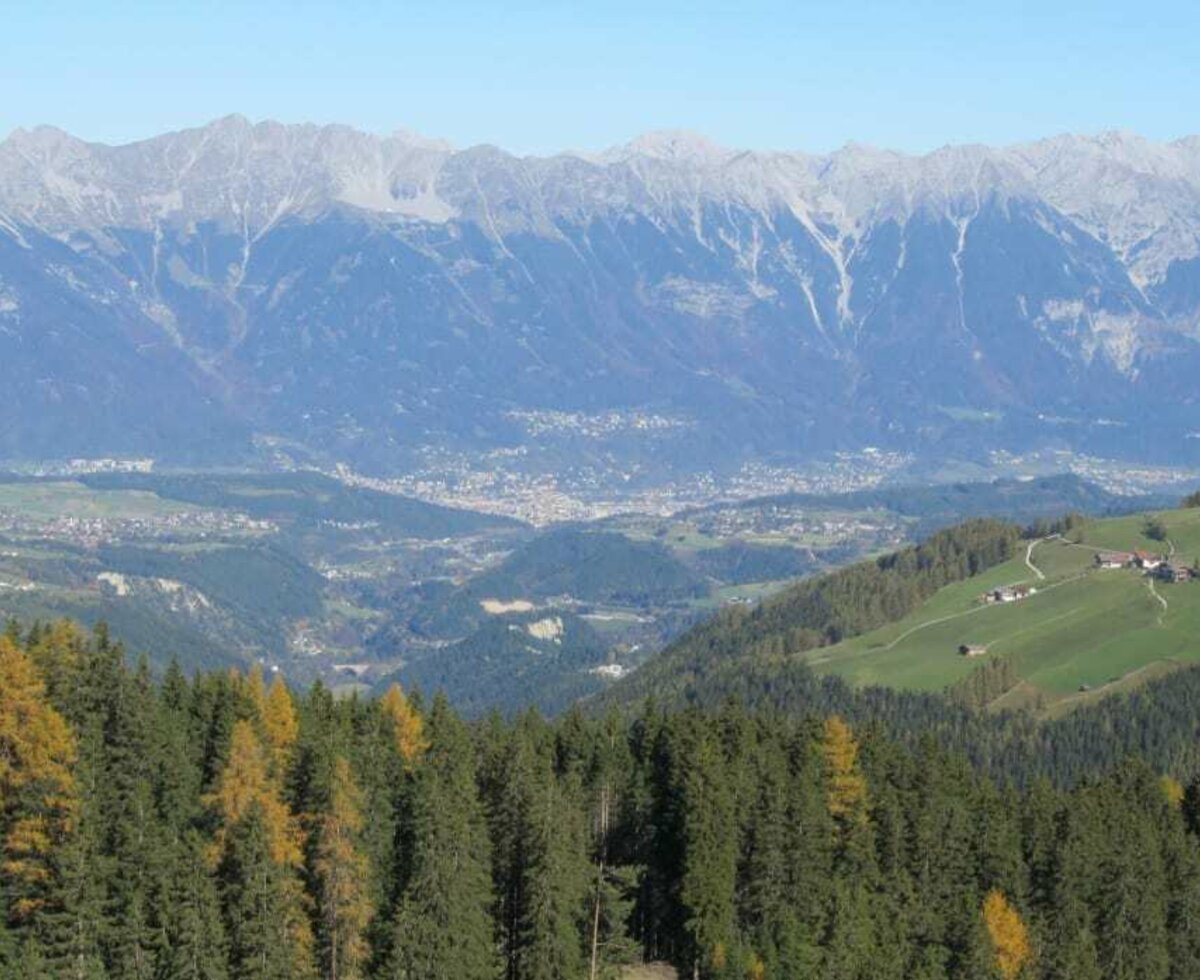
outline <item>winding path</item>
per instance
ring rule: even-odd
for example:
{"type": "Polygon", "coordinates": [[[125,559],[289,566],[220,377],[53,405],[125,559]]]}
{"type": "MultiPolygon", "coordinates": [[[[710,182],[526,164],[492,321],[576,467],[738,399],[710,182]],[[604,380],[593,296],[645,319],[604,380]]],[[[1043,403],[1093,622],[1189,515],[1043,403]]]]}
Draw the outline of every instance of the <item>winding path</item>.
{"type": "Polygon", "coordinates": [[[1028,546],[1025,557],[1025,565],[1034,572],[1038,580],[1045,580],[1046,576],[1032,561],[1032,554],[1036,545],[1047,539],[1042,538],[1031,541],[1028,546]]]}
{"type": "MultiPolygon", "coordinates": [[[[1157,591],[1153,577],[1148,577],[1146,581],[1150,592],[1161,606],[1164,612],[1169,609],[1168,601],[1157,591]]],[[[1163,626],[1163,621],[1161,613],[1157,618],[1158,625],[1163,626]]]]}

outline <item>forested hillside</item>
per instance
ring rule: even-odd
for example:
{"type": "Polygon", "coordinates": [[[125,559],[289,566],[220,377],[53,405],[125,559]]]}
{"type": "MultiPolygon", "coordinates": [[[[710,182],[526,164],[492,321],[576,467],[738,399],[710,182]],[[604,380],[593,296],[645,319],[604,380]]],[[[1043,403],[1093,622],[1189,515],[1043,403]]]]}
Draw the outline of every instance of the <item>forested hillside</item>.
{"type": "MultiPolygon", "coordinates": [[[[1096,758],[1047,774],[1078,786],[1060,790],[1039,779],[1020,792],[938,748],[933,738],[907,749],[873,726],[811,712],[786,720],[724,707],[667,713],[647,704],[629,718],[589,719],[577,712],[551,723],[532,713],[468,725],[440,697],[429,703],[394,688],[377,700],[334,699],[322,685],[294,695],[280,677],[218,673],[186,678],[175,668],[155,683],[144,668],[127,667],[119,644],[63,624],[0,637],[0,975],[6,978],[129,978],[563,980],[618,976],[626,965],[653,959],[700,978],[816,977],[892,980],[1190,980],[1200,973],[1200,787],[1183,768],[1125,761],[1105,774],[1096,758]]],[[[1182,740],[1195,737],[1185,698],[1158,719],[1182,740]]],[[[990,553],[983,531],[941,555],[968,561],[990,553]]]]}
{"type": "MultiPolygon", "coordinates": [[[[436,637],[458,637],[490,619],[480,604],[489,600],[537,602],[556,597],[567,597],[586,603],[620,603],[641,607],[676,602],[702,595],[707,586],[659,543],[637,542],[615,533],[565,528],[550,530],[513,551],[503,562],[440,596],[423,597],[405,625],[424,635],[436,637]]],[[[387,643],[386,633],[375,645],[387,643]]]]}
{"type": "Polygon", "coordinates": [[[1022,534],[1018,526],[981,518],[935,534],[921,544],[800,583],[751,609],[729,608],[688,633],[612,692],[616,700],[635,701],[649,694],[686,699],[699,695],[722,672],[748,667],[756,661],[782,662],[790,655],[851,637],[904,616],[944,585],[970,577],[1012,557],[1022,534]]]}

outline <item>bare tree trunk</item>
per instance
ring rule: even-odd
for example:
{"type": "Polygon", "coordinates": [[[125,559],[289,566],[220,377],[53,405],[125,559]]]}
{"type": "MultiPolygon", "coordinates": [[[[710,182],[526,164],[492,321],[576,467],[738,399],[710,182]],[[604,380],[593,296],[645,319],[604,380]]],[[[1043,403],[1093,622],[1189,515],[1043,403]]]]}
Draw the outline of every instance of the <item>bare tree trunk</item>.
{"type": "Polygon", "coordinates": [[[589,980],[597,980],[599,961],[599,933],[603,884],[607,846],[607,840],[609,817],[609,788],[606,781],[601,791],[600,822],[599,830],[600,836],[600,843],[592,928],[589,980]]]}

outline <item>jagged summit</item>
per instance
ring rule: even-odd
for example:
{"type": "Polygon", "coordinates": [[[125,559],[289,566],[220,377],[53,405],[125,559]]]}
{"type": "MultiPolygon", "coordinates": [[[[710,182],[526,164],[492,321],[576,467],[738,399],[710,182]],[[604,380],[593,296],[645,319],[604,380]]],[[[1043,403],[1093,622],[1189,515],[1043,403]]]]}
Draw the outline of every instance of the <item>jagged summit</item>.
{"type": "Polygon", "coordinates": [[[341,125],[295,125],[236,117],[116,147],[84,142],[52,128],[15,132],[0,144],[0,378],[20,416],[0,433],[0,455],[185,445],[200,433],[239,431],[257,445],[299,445],[319,456],[391,465],[404,448],[425,441],[512,447],[525,414],[633,412],[673,420],[669,432],[690,446],[648,456],[711,463],[754,451],[789,453],[859,444],[915,447],[960,438],[966,446],[1050,444],[1200,451],[1192,380],[1200,369],[1200,138],[1159,143],[1128,133],[1063,136],[1011,147],[949,146],[918,156],[853,143],[826,155],[732,150],[689,132],[655,132],[597,155],[516,156],[494,146],[459,148],[404,132],[381,137],[341,125]]]}
{"type": "MultiPolygon", "coordinates": [[[[203,126],[120,146],[86,143],[52,127],[16,131],[0,144],[0,213],[61,233],[74,226],[99,226],[114,220],[147,228],[173,214],[177,219],[272,222],[287,214],[310,214],[341,203],[376,212],[439,221],[478,210],[492,183],[511,186],[505,222],[564,209],[574,214],[623,207],[683,207],[687,201],[736,199],[764,210],[780,206],[856,226],[869,215],[909,215],[918,207],[960,211],[990,194],[1043,199],[1129,255],[1177,213],[1191,217],[1200,207],[1200,139],[1155,143],[1123,130],[1089,136],[1061,136],[1011,147],[949,146],[918,156],[853,143],[827,155],[731,150],[691,131],[654,131],[600,154],[518,158],[492,146],[455,151],[448,143],[401,130],[383,138],[341,125],[285,124],[230,115],[203,126]]],[[[1140,258],[1139,275],[1148,280],[1165,273],[1164,263],[1196,251],[1185,233],[1146,245],[1157,258],[1140,258]]]]}

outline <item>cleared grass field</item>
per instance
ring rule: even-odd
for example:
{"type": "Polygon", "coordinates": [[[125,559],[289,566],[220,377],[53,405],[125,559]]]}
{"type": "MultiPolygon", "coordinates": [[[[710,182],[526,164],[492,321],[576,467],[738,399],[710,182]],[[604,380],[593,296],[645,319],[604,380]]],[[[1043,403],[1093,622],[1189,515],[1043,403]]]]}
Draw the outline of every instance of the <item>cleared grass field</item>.
{"type": "Polygon", "coordinates": [[[1144,533],[1148,517],[1154,517],[1165,526],[1169,543],[1174,546],[1178,558],[1189,563],[1200,557],[1200,508],[1192,508],[1157,512],[1151,515],[1136,515],[1091,523],[1086,527],[1082,542],[1099,547],[1126,550],[1142,549],[1154,552],[1168,551],[1168,543],[1149,539],[1144,533]]]}
{"type": "Polygon", "coordinates": [[[182,503],[163,499],[151,492],[132,490],[94,490],[76,482],[22,483],[0,484],[0,510],[22,514],[32,518],[48,520],[63,517],[83,519],[97,518],[120,519],[133,519],[168,516],[195,512],[198,508],[182,503]]]}
{"type": "MultiPolygon", "coordinates": [[[[1094,564],[1095,549],[1166,551],[1164,544],[1144,538],[1145,515],[1092,523],[1078,544],[1055,539],[1037,542],[1027,565],[1024,550],[1014,559],[975,578],[942,589],[916,612],[895,624],[806,655],[815,671],[840,675],[855,684],[875,684],[915,690],[940,690],[971,673],[982,661],[958,654],[961,644],[986,646],[989,656],[1007,657],[1024,683],[1009,698],[1022,704],[1037,700],[1064,705],[1136,683],[1183,663],[1200,662],[1200,582],[1154,585],[1137,570],[1096,570],[1094,564]],[[1037,589],[1027,600],[986,605],[979,598],[988,589],[1022,582],[1037,589]]],[[[1166,527],[1178,558],[1191,562],[1193,549],[1200,554],[1200,511],[1172,511],[1156,515],[1166,527]]]]}

